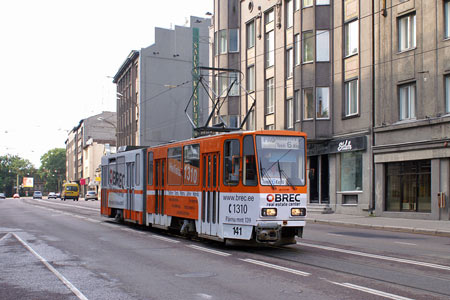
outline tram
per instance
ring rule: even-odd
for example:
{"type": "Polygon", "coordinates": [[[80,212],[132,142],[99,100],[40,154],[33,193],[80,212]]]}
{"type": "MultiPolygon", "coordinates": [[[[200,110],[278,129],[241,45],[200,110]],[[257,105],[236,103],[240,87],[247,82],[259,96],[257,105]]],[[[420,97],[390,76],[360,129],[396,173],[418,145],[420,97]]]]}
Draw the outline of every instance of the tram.
{"type": "Polygon", "coordinates": [[[306,176],[306,133],[291,131],[242,131],[221,133],[158,146],[136,149],[120,152],[103,157],[101,165],[102,170],[101,215],[147,226],[176,231],[183,235],[190,235],[224,242],[243,241],[271,244],[286,244],[295,243],[295,236],[301,237],[305,226],[307,195],[306,176]]]}

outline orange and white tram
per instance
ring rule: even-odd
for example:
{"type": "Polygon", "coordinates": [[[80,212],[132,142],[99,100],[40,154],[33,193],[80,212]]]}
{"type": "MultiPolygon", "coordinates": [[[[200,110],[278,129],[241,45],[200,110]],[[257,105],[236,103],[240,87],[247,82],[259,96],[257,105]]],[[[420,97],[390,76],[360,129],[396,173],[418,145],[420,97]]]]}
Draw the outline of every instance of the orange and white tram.
{"type": "Polygon", "coordinates": [[[307,195],[306,176],[306,134],[292,131],[241,131],[197,138],[153,147],[125,151],[102,157],[102,178],[101,215],[112,217],[148,226],[176,230],[183,234],[222,241],[243,240],[274,244],[284,244],[295,243],[295,236],[301,237],[305,226],[307,195]]]}

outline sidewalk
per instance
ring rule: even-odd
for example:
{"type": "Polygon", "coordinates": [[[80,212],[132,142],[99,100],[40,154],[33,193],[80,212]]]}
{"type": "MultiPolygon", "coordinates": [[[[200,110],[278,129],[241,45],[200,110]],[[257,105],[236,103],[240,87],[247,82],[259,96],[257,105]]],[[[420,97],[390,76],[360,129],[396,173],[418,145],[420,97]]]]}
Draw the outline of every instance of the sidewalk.
{"type": "Polygon", "coordinates": [[[392,218],[382,217],[360,216],[340,214],[333,213],[329,214],[313,213],[309,213],[307,216],[307,222],[312,223],[333,225],[350,227],[372,229],[392,231],[433,235],[440,236],[450,237],[450,221],[420,220],[414,219],[392,218]]]}

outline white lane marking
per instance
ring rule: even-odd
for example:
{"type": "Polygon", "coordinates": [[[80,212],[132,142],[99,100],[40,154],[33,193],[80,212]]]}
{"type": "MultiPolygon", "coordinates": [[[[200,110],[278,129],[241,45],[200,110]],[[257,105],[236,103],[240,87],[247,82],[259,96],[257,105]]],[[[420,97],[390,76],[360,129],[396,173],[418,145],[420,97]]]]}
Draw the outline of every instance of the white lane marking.
{"type": "Polygon", "coordinates": [[[283,271],[291,273],[298,275],[305,276],[309,276],[312,274],[289,268],[276,265],[264,262],[251,259],[239,259],[242,260],[242,261],[254,264],[266,267],[283,271]]]}
{"type": "Polygon", "coordinates": [[[341,234],[327,233],[327,235],[335,236],[339,237],[343,237],[342,236],[341,234]]]}
{"type": "Polygon", "coordinates": [[[178,243],[180,242],[169,238],[162,237],[157,235],[150,235],[150,237],[158,239],[169,242],[174,243],[178,243]]]}
{"type": "Polygon", "coordinates": [[[63,282],[77,297],[82,300],[88,300],[88,298],[83,294],[70,282],[60,273],[49,263],[41,256],[34,250],[24,241],[17,235],[14,233],[11,234],[28,250],[42,262],[51,272],[55,274],[57,278],[63,282]]]}
{"type": "Polygon", "coordinates": [[[421,266],[438,269],[446,270],[450,271],[450,266],[441,265],[411,260],[398,258],[379,255],[366,253],[355,251],[323,246],[297,242],[297,244],[309,247],[322,249],[332,251],[349,254],[366,257],[373,258],[390,261],[421,266]]]}
{"type": "Polygon", "coordinates": [[[196,295],[203,299],[212,299],[213,297],[213,296],[206,294],[203,293],[200,293],[196,294],[196,295]]]}
{"type": "Polygon", "coordinates": [[[80,206],[67,204],[51,202],[52,201],[39,200],[35,199],[34,201],[47,203],[61,206],[65,206],[70,207],[79,208],[87,210],[90,210],[98,212],[101,210],[99,209],[95,209],[87,207],[80,206]]]}
{"type": "Polygon", "coordinates": [[[412,300],[414,299],[404,297],[389,293],[384,292],[377,290],[364,287],[348,283],[340,283],[329,281],[330,282],[336,285],[337,285],[357,290],[372,294],[390,299],[397,300],[412,300]]]}
{"type": "Polygon", "coordinates": [[[10,236],[10,233],[6,233],[1,239],[0,237],[0,242],[10,236]]]}
{"type": "Polygon", "coordinates": [[[394,242],[394,243],[403,245],[416,246],[417,246],[417,244],[404,242],[394,242]]]}
{"type": "Polygon", "coordinates": [[[231,256],[231,254],[224,252],[219,251],[207,248],[198,246],[196,245],[192,245],[186,245],[189,247],[198,250],[214,254],[222,256],[231,256]]]}

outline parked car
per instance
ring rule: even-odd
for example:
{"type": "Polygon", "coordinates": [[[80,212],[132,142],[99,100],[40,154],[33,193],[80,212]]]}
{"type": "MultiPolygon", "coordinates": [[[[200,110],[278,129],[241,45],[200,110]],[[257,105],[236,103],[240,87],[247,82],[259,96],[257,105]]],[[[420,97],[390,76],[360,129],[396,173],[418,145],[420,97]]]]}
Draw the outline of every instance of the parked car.
{"type": "Polygon", "coordinates": [[[48,199],[56,199],[57,197],[56,193],[52,192],[51,191],[48,195],[48,199]]]}
{"type": "Polygon", "coordinates": [[[4,193],[0,193],[0,199],[5,199],[6,197],[4,193]]]}
{"type": "Polygon", "coordinates": [[[20,199],[20,195],[17,193],[16,192],[13,196],[13,198],[15,198],[20,199]]]}
{"type": "Polygon", "coordinates": [[[92,200],[98,200],[98,196],[96,192],[94,191],[87,191],[86,195],[85,196],[85,201],[92,200]]]}
{"type": "Polygon", "coordinates": [[[42,199],[42,192],[40,191],[34,191],[33,195],[33,199],[42,199]]]}
{"type": "Polygon", "coordinates": [[[61,198],[61,193],[56,193],[56,198],[61,198]]]}

